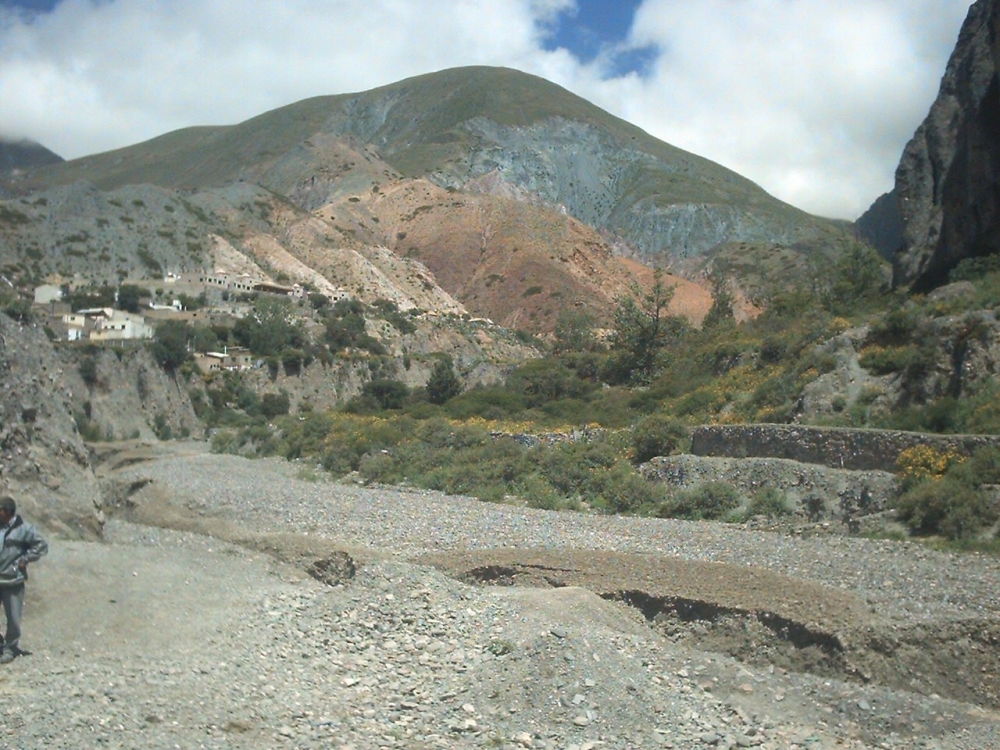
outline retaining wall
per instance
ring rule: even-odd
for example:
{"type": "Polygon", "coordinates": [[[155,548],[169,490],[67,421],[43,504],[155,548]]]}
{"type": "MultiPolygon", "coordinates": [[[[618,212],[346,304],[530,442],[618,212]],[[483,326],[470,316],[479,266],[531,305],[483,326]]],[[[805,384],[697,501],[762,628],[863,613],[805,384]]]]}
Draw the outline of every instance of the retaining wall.
{"type": "Polygon", "coordinates": [[[755,457],[792,459],[799,462],[818,464],[837,469],[895,471],[897,459],[902,451],[921,445],[927,445],[941,452],[952,450],[967,456],[978,448],[991,445],[1000,446],[1000,436],[980,435],[934,435],[901,431],[766,424],[702,426],[693,428],[691,452],[695,456],[741,458],[755,457]]]}

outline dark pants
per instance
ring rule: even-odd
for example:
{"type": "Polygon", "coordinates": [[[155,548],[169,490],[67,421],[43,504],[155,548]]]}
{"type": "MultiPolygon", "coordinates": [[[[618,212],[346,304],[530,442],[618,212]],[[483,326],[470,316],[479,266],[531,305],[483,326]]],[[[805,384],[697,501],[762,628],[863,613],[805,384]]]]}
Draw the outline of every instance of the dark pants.
{"type": "Polygon", "coordinates": [[[0,598],[6,619],[6,630],[3,641],[5,650],[18,654],[18,643],[21,633],[20,623],[24,599],[25,585],[22,583],[15,586],[0,586],[0,598]]]}

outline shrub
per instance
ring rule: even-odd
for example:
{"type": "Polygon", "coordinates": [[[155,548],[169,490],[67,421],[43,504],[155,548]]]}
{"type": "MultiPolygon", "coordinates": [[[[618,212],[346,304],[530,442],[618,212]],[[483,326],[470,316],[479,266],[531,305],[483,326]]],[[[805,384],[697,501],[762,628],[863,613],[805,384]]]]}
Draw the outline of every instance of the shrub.
{"type": "Polygon", "coordinates": [[[1000,484],[1000,447],[985,447],[976,450],[968,460],[953,465],[949,472],[967,484],[974,486],[985,484],[1000,484]]]}
{"type": "Polygon", "coordinates": [[[915,307],[900,307],[879,318],[872,324],[869,332],[868,339],[871,343],[886,346],[894,345],[898,346],[907,343],[915,332],[919,318],[915,307]]]}
{"type": "Polygon", "coordinates": [[[85,384],[89,387],[93,387],[98,381],[98,374],[96,357],[91,356],[86,356],[80,362],[78,366],[79,373],[85,384]]]}
{"type": "Polygon", "coordinates": [[[443,404],[462,393],[462,384],[454,370],[451,359],[447,358],[438,359],[426,384],[427,399],[432,403],[439,405],[443,404]]]}
{"type": "Polygon", "coordinates": [[[596,472],[593,478],[592,502],[612,513],[633,513],[652,510],[661,507],[667,500],[667,490],[664,485],[649,481],[636,472],[627,463],[621,462],[606,471],[596,472]]]}
{"type": "Polygon", "coordinates": [[[905,371],[919,360],[917,348],[913,345],[895,346],[886,347],[875,345],[864,348],[858,359],[860,366],[878,376],[905,371]]]}
{"type": "Polygon", "coordinates": [[[658,514],[662,517],[673,517],[694,520],[711,520],[720,519],[739,505],[739,496],[732,486],[723,482],[710,481],[693,488],[681,491],[661,507],[658,514]]]}
{"type": "MultiPolygon", "coordinates": [[[[74,415],[76,426],[82,440],[89,442],[97,442],[103,440],[104,434],[97,423],[92,421],[84,411],[76,411],[74,415]]],[[[89,410],[89,401],[88,403],[88,412],[89,410]]]]}
{"type": "Polygon", "coordinates": [[[289,395],[283,391],[280,393],[266,393],[262,395],[260,402],[260,410],[263,416],[268,419],[272,419],[275,417],[288,414],[290,409],[290,402],[289,395]]]}
{"type": "Polygon", "coordinates": [[[362,389],[362,397],[373,400],[381,410],[397,410],[402,408],[410,391],[405,384],[397,380],[377,379],[365,383],[362,389]]]}
{"type": "Polygon", "coordinates": [[[632,437],[633,463],[638,464],[644,463],[657,456],[664,456],[672,454],[688,440],[688,429],[676,419],[660,414],[645,418],[633,428],[632,437]]]}
{"type": "Polygon", "coordinates": [[[765,516],[769,518],[774,518],[788,515],[791,511],[785,493],[773,487],[765,487],[751,497],[746,509],[745,516],[749,518],[756,516],[765,516]]]}
{"type": "Polygon", "coordinates": [[[896,472],[902,481],[905,487],[914,485],[927,479],[936,479],[942,477],[954,464],[963,462],[965,458],[953,450],[941,451],[927,445],[919,445],[901,451],[896,461],[896,472]]]}
{"type": "Polygon", "coordinates": [[[939,479],[925,479],[904,492],[896,501],[896,508],[900,518],[914,533],[923,535],[940,534],[950,539],[968,539],[997,520],[997,508],[980,488],[972,487],[956,478],[947,476],[939,479]]]}
{"type": "Polygon", "coordinates": [[[12,299],[6,300],[2,303],[2,310],[7,316],[20,323],[25,323],[31,320],[33,315],[30,301],[18,297],[12,299]]]}
{"type": "Polygon", "coordinates": [[[170,440],[172,437],[172,426],[168,423],[166,415],[160,413],[155,416],[153,429],[158,439],[162,441],[170,440]]]}

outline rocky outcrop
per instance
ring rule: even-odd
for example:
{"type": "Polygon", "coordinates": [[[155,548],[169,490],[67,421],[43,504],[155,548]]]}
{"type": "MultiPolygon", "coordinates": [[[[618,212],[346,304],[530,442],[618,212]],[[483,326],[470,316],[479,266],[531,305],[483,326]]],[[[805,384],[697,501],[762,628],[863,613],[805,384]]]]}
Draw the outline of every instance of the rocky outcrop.
{"type": "Polygon", "coordinates": [[[101,495],[89,461],[89,452],[79,433],[73,416],[80,395],[68,385],[65,367],[40,327],[22,326],[0,314],[0,426],[0,482],[5,490],[14,496],[26,517],[44,527],[68,536],[90,538],[99,535],[103,522],[101,495]]]}
{"type": "Polygon", "coordinates": [[[0,489],[12,493],[27,518],[64,537],[92,539],[101,536],[104,522],[104,498],[92,464],[94,448],[109,440],[136,439],[154,441],[157,435],[179,437],[195,432],[198,424],[184,380],[164,373],[143,346],[110,349],[68,344],[57,347],[50,342],[41,323],[19,324],[0,313],[0,457],[0,489]]]}
{"type": "Polygon", "coordinates": [[[855,223],[854,227],[857,235],[874,247],[885,260],[891,261],[895,252],[899,248],[902,241],[902,218],[900,213],[898,197],[895,189],[878,197],[872,205],[855,223]]]}
{"type": "Polygon", "coordinates": [[[739,458],[707,457],[685,454],[655,458],[640,468],[643,476],[652,481],[663,482],[674,488],[691,489],[709,482],[723,482],[736,489],[742,499],[752,498],[766,488],[776,490],[782,494],[790,510],[798,511],[814,520],[838,518],[845,521],[856,515],[865,516],[883,511],[898,494],[898,481],[892,473],[885,471],[858,471],[834,468],[779,458],[739,458]]]}
{"type": "Polygon", "coordinates": [[[1000,0],[978,0],[970,9],[930,113],[907,146],[896,173],[896,189],[903,221],[903,244],[894,257],[894,286],[928,290],[946,281],[948,272],[964,258],[983,256],[1000,250],[1000,98],[998,25],[1000,21],[1000,0]]]}

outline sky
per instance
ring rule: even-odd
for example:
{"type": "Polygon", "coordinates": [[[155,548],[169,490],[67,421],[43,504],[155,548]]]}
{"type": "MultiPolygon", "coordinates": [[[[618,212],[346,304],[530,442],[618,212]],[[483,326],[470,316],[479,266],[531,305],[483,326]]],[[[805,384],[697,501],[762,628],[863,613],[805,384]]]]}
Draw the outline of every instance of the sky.
{"type": "Polygon", "coordinates": [[[728,166],[794,206],[825,216],[854,220],[891,186],[902,150],[928,111],[971,1],[965,0],[363,0],[0,0],[0,137],[34,139],[67,159],[133,144],[185,126],[232,124],[309,96],[358,92],[424,73],[464,65],[499,65],[541,75],[667,142],[728,166]]]}

